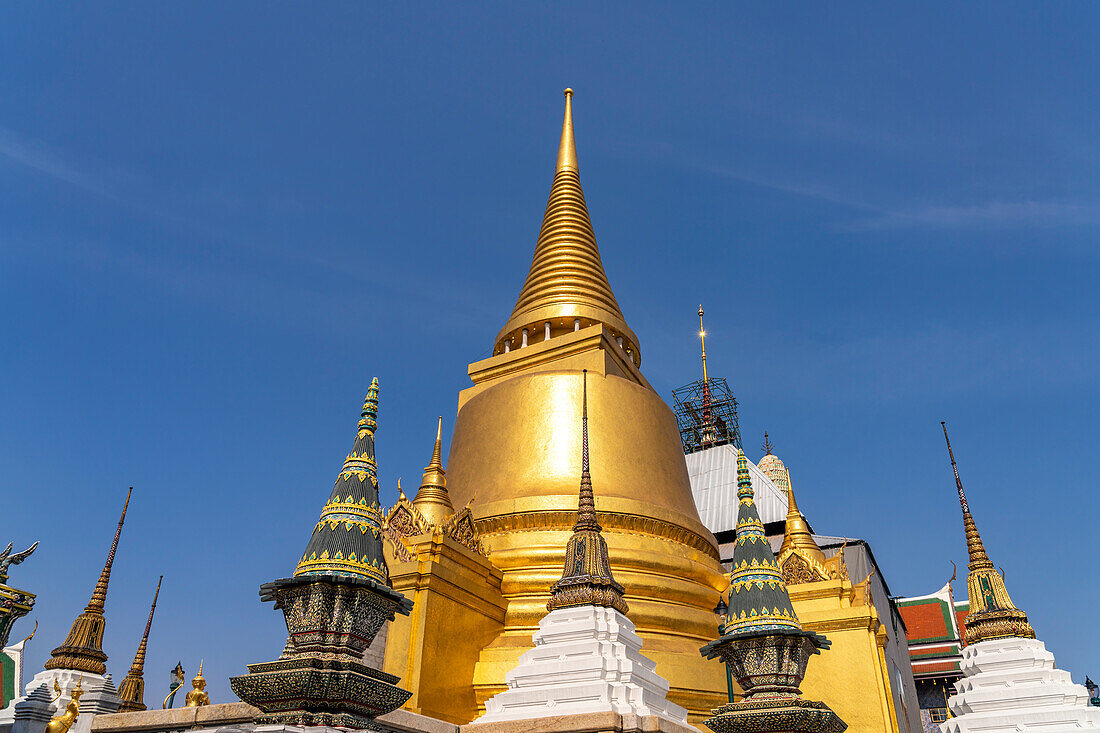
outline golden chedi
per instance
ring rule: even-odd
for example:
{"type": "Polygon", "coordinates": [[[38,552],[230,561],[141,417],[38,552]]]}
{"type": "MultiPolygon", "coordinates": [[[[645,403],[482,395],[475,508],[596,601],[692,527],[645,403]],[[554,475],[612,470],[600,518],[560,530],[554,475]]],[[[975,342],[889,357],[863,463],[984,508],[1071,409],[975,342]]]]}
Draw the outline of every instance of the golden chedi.
{"type": "Polygon", "coordinates": [[[576,477],[580,471],[582,370],[589,370],[589,411],[601,434],[593,440],[592,465],[599,466],[597,507],[615,575],[631,598],[630,615],[659,674],[671,683],[669,699],[687,708],[696,721],[727,699],[723,671],[699,657],[697,649],[717,636],[714,608],[726,584],[714,538],[701,524],[693,499],[674,414],[641,374],[641,346],[621,312],[604,271],[580,183],[571,109],[572,90],[566,90],[564,120],[554,179],[530,270],[511,315],[497,336],[492,357],[469,365],[473,385],[462,392],[448,460],[448,493],[456,506],[471,504],[477,532],[490,561],[503,572],[501,587],[506,610],[502,630],[478,655],[473,681],[478,707],[505,687],[505,674],[515,666],[545,612],[549,588],[559,579],[565,546],[576,517],[576,477]]]}

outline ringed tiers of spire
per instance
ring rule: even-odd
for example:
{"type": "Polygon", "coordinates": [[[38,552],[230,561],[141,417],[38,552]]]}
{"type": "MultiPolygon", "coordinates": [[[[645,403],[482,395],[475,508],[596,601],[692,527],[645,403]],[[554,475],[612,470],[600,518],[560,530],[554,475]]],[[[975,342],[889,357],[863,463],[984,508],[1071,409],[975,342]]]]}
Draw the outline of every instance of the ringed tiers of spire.
{"type": "Polygon", "coordinates": [[[628,609],[623,597],[624,589],[613,577],[610,566],[609,553],[598,522],[590,473],[589,457],[587,401],[587,370],[583,370],[582,403],[582,467],[577,515],[572,534],[567,545],[563,577],[551,588],[551,598],[547,605],[548,610],[579,606],[592,606],[611,607],[626,615],[628,609]]]}
{"type": "Polygon", "coordinates": [[[1025,612],[1015,607],[1008,593],[1002,574],[998,572],[988,555],[969,508],[946,430],[945,422],[941,422],[952,466],[962,513],[969,558],[968,588],[969,610],[963,622],[965,640],[968,645],[988,640],[1009,637],[1036,638],[1035,632],[1029,623],[1025,612]]]}
{"type": "Polygon", "coordinates": [[[636,365],[640,367],[640,352],[637,337],[627,325],[613,293],[603,267],[580,182],[571,106],[572,89],[566,89],[564,118],[554,178],[530,269],[510,318],[497,335],[493,353],[499,354],[576,330],[598,324],[607,326],[636,365]]]}
{"type": "Polygon", "coordinates": [[[113,564],[132,491],[130,486],[107,559],[85,610],[74,621],[64,643],[51,652],[51,657],[44,665],[45,669],[69,669],[101,675],[106,673],[105,663],[107,656],[102,647],[106,621],[104,615],[106,598],[113,564]]]}
{"type": "Polygon", "coordinates": [[[129,672],[118,689],[118,694],[120,701],[118,712],[134,712],[146,710],[147,708],[143,701],[144,684],[143,675],[143,669],[146,656],[147,643],[163,577],[159,577],[146,626],[129,672]]]}

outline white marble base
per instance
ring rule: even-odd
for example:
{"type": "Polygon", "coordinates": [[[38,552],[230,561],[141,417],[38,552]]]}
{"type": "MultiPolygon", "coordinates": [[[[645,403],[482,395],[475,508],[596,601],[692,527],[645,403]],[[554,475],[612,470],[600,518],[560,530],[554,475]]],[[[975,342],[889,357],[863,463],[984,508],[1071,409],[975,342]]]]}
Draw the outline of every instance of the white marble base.
{"type": "Polygon", "coordinates": [[[955,684],[956,692],[947,702],[954,717],[940,725],[942,733],[1017,733],[1021,731],[1078,731],[1082,729],[1100,729],[1100,708],[1089,706],[1089,696],[1084,686],[1072,683],[1069,673],[1056,668],[1054,657],[1040,640],[1008,638],[981,642],[964,648],[961,667],[965,676],[955,684]]]}
{"type": "Polygon", "coordinates": [[[24,696],[17,699],[0,713],[0,733],[43,733],[49,719],[63,712],[71,697],[70,692],[79,680],[83,693],[79,700],[80,714],[68,733],[90,733],[92,721],[95,715],[116,712],[120,703],[116,689],[110,676],[64,669],[40,671],[26,686],[24,696]],[[62,695],[55,700],[57,694],[54,688],[55,679],[62,690],[62,695]],[[41,686],[45,686],[45,696],[40,694],[30,697],[41,686]]]}
{"type": "Polygon", "coordinates": [[[622,715],[655,716],[681,723],[686,721],[687,711],[666,699],[670,684],[655,672],[655,663],[641,654],[642,641],[629,618],[612,608],[583,606],[552,611],[541,620],[534,636],[535,647],[521,656],[517,667],[505,676],[510,688],[486,701],[486,714],[475,720],[476,724],[585,713],[612,712],[622,715]]]}

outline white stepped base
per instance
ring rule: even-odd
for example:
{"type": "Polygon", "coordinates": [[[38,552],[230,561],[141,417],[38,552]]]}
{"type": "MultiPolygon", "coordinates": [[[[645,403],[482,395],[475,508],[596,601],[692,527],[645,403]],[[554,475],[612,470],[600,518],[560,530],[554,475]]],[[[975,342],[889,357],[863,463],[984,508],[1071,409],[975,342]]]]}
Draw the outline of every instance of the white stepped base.
{"type": "Polygon", "coordinates": [[[1021,731],[1079,731],[1083,729],[1100,729],[1100,708],[1089,706],[1089,697],[1085,688],[1072,682],[1069,673],[1055,667],[1054,657],[1038,639],[1007,638],[981,642],[964,648],[961,667],[965,676],[955,684],[956,692],[947,702],[954,717],[940,725],[942,733],[1017,733],[1021,731]]]}
{"type": "Polygon", "coordinates": [[[687,710],[667,700],[669,683],[655,672],[655,663],[641,654],[642,641],[629,618],[612,608],[583,606],[554,610],[541,619],[533,639],[536,646],[521,656],[517,667],[505,676],[509,689],[486,700],[486,713],[473,723],[483,723],[609,711],[624,715],[657,716],[681,723],[686,722],[687,710]]]}
{"type": "Polygon", "coordinates": [[[92,720],[96,714],[116,712],[120,703],[116,689],[110,676],[65,669],[40,671],[25,687],[25,695],[16,699],[0,713],[0,733],[43,733],[50,718],[63,713],[70,700],[70,691],[79,682],[83,693],[79,700],[80,715],[67,733],[90,733],[92,720]],[[42,702],[28,698],[39,686],[44,686],[51,702],[42,702]],[[57,694],[54,688],[55,679],[62,690],[62,695],[56,700],[52,700],[57,694]]]}

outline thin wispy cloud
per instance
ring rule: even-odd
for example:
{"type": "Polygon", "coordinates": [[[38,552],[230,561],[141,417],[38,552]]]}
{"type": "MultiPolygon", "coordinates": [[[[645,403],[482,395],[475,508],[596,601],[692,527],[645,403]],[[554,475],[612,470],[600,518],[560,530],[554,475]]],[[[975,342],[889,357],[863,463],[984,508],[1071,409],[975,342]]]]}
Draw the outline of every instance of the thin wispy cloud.
{"type": "Polygon", "coordinates": [[[1100,223],[1100,202],[1074,203],[1059,201],[1024,200],[1020,201],[990,201],[976,204],[953,206],[929,206],[907,210],[884,211],[880,215],[852,223],[847,228],[853,231],[869,231],[914,228],[948,229],[1014,227],[1093,226],[1100,223]]]}
{"type": "Polygon", "coordinates": [[[40,140],[30,138],[8,128],[0,126],[0,156],[11,164],[16,164],[83,190],[118,201],[121,200],[117,186],[118,172],[109,176],[94,174],[74,162],[60,150],[40,140]]]}

